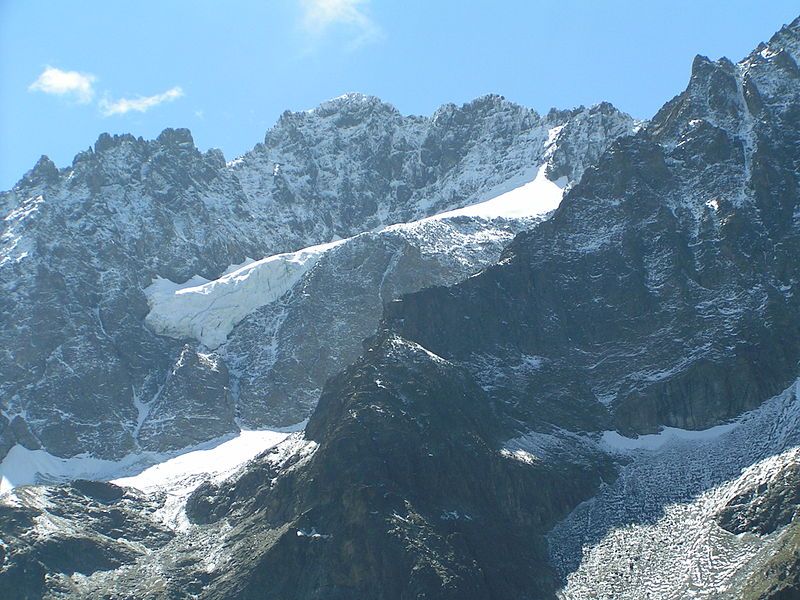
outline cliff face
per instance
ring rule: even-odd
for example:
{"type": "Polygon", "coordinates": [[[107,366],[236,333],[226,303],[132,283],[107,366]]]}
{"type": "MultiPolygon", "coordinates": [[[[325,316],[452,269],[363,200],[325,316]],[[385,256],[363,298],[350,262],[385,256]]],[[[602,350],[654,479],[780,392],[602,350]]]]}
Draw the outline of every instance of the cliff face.
{"type": "MultiPolygon", "coordinates": [[[[543,116],[493,95],[459,107],[447,105],[430,118],[401,116],[393,107],[369,96],[347,95],[304,113],[286,113],[254,150],[227,164],[219,151],[198,152],[188,130],[166,130],[154,141],[104,134],[68,168],[59,170],[45,157],[0,201],[4,209],[0,265],[3,292],[0,304],[2,345],[8,350],[0,362],[0,457],[17,441],[64,457],[86,452],[109,458],[143,450],[171,450],[237,430],[236,413],[241,413],[247,426],[294,423],[306,417],[324,380],[355,357],[353,350],[308,382],[287,378],[279,385],[302,388],[297,402],[277,390],[275,404],[246,390],[239,403],[237,375],[221,354],[209,357],[209,349],[188,337],[175,340],[155,334],[144,320],[150,309],[145,292],[156,277],[181,283],[197,276],[211,281],[242,261],[294,250],[481,201],[533,179],[537,168],[549,159],[568,165],[567,174],[577,173],[616,136],[630,132],[633,120],[606,105],[543,116]],[[560,157],[555,133],[572,119],[577,123],[568,157],[560,157]],[[190,379],[215,382],[191,389],[190,379]]],[[[235,356],[259,354],[262,340],[274,333],[268,326],[251,337],[248,348],[240,337],[235,356]]],[[[355,337],[345,336],[344,345],[357,348],[363,333],[373,333],[381,305],[365,325],[354,326],[355,337]]],[[[498,247],[460,272],[470,273],[497,257],[498,247]]],[[[456,282],[457,276],[421,278],[419,284],[456,282]]],[[[519,222],[506,231],[518,231],[526,225],[519,222]]],[[[398,288],[403,292],[418,290],[414,285],[398,288]]]]}
{"type": "Polygon", "coordinates": [[[739,414],[787,387],[794,380],[800,351],[797,334],[798,228],[798,90],[796,28],[789,27],[738,65],[697,58],[687,91],[668,103],[638,135],[619,140],[566,196],[553,218],[515,239],[497,265],[456,287],[430,289],[392,304],[387,314],[388,326],[438,354],[461,363],[516,408],[522,419],[539,418],[542,412],[569,406],[570,413],[590,416],[579,425],[586,429],[614,426],[628,432],[651,432],[661,425],[698,429],[739,414]],[[529,355],[541,364],[520,389],[510,372],[529,355]],[[607,421],[597,420],[596,414],[608,412],[607,421]]]}

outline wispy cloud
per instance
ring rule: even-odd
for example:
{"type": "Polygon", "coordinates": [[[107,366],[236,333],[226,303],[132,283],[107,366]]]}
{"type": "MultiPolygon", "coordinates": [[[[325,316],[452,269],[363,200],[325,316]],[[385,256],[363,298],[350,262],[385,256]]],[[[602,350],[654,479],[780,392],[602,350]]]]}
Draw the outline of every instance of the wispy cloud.
{"type": "Polygon", "coordinates": [[[173,101],[185,95],[181,87],[176,86],[162,93],[150,96],[139,96],[135,98],[121,98],[117,100],[111,100],[105,97],[99,101],[98,106],[104,116],[121,115],[132,111],[143,113],[160,104],[173,101]]]}
{"type": "Polygon", "coordinates": [[[73,99],[82,104],[87,104],[91,102],[95,93],[93,84],[96,79],[95,75],[73,71],[66,71],[47,65],[44,70],[34,82],[28,87],[29,91],[37,91],[49,94],[68,97],[73,99]]]}
{"type": "MultiPolygon", "coordinates": [[[[95,94],[94,82],[98,79],[93,74],[76,71],[66,71],[47,65],[34,82],[27,87],[30,92],[39,92],[68,98],[76,101],[81,104],[89,104],[94,102],[95,94]]],[[[115,100],[111,99],[107,93],[95,104],[103,116],[122,115],[132,111],[143,113],[160,104],[176,100],[184,95],[182,88],[177,86],[162,93],[150,96],[138,96],[134,98],[122,98],[115,100]]]]}
{"type": "Polygon", "coordinates": [[[383,35],[383,31],[368,14],[368,6],[371,0],[300,0],[303,11],[303,18],[302,23],[305,30],[312,35],[321,36],[335,26],[341,26],[349,28],[354,35],[350,43],[350,50],[380,39],[383,35]]]}

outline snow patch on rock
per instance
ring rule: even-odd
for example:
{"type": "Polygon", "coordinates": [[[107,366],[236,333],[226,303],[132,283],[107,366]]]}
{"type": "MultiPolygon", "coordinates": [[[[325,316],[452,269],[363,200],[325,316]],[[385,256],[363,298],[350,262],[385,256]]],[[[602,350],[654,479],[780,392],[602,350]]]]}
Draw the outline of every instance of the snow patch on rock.
{"type": "Polygon", "coordinates": [[[546,177],[547,163],[538,167],[532,181],[530,172],[510,180],[503,185],[504,190],[496,196],[489,200],[432,216],[426,220],[437,220],[461,216],[477,217],[486,219],[501,218],[513,219],[533,217],[543,215],[556,209],[560,203],[566,186],[568,182],[566,177],[562,177],[554,182],[546,177]]]}
{"type": "MultiPolygon", "coordinates": [[[[184,283],[177,283],[158,277],[144,291],[151,309],[145,320],[158,333],[179,339],[194,338],[212,350],[224,343],[235,326],[252,312],[277,300],[296,285],[326,251],[355,238],[348,238],[264,258],[257,261],[246,261],[243,266],[232,267],[216,280],[210,281],[196,275],[184,283]]],[[[543,216],[557,208],[562,198],[567,181],[564,176],[555,183],[545,176],[547,162],[495,188],[492,199],[416,221],[389,226],[378,230],[388,232],[412,228],[435,221],[466,217],[489,221],[495,219],[530,219],[543,216]]],[[[487,223],[486,230],[494,236],[494,231],[487,223]]]]}
{"type": "Polygon", "coordinates": [[[635,438],[628,438],[615,431],[604,431],[601,439],[601,447],[612,452],[625,452],[639,450],[656,450],[676,440],[692,440],[696,441],[713,439],[733,430],[737,426],[737,422],[715,426],[704,430],[688,430],[671,427],[663,427],[659,433],[642,435],[635,438]]]}
{"type": "Polygon", "coordinates": [[[24,485],[64,483],[76,479],[111,481],[117,485],[134,487],[146,492],[159,490],[175,493],[179,490],[193,489],[205,479],[226,476],[257,455],[283,441],[295,427],[284,430],[241,431],[238,435],[219,438],[184,450],[178,453],[164,453],[148,452],[129,455],[117,461],[101,459],[88,455],[80,455],[69,458],[57,457],[43,450],[30,450],[18,445],[14,446],[0,464],[0,495],[8,493],[16,487],[24,485]]]}
{"type": "Polygon", "coordinates": [[[212,281],[196,276],[181,285],[160,277],[144,290],[151,308],[145,321],[158,333],[177,338],[194,338],[213,350],[224,343],[232,329],[246,316],[257,309],[278,299],[292,288],[326,251],[344,242],[340,241],[308,247],[295,252],[279,254],[249,263],[212,281]]]}
{"type": "Polygon", "coordinates": [[[277,445],[290,435],[286,432],[265,430],[263,431],[241,431],[239,435],[213,448],[198,449],[175,457],[154,465],[135,475],[113,479],[112,483],[126,487],[132,487],[148,493],[161,492],[165,494],[165,503],[155,516],[158,520],[175,529],[182,530],[188,529],[189,523],[185,513],[186,501],[191,493],[201,484],[206,481],[220,481],[228,477],[259,454],[277,445]]]}

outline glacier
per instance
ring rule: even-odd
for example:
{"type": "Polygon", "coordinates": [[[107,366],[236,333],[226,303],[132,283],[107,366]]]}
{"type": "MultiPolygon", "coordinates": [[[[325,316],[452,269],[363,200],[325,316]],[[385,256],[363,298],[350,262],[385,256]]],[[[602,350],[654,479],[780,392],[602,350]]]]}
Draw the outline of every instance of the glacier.
{"type": "Polygon", "coordinates": [[[781,541],[782,529],[768,534],[727,532],[715,519],[736,496],[755,490],[767,491],[786,477],[787,470],[800,468],[800,378],[785,391],[733,422],[701,431],[684,432],[670,427],[639,442],[605,432],[598,443],[601,449],[615,454],[624,453],[626,462],[615,481],[604,483],[596,496],[581,504],[549,533],[550,558],[566,583],[559,593],[560,600],[577,600],[590,597],[600,600],[636,600],[649,597],[664,600],[729,597],[755,572],[781,541]]]}
{"type": "Polygon", "coordinates": [[[195,338],[212,350],[223,343],[236,324],[253,311],[277,299],[292,288],[326,251],[346,241],[339,240],[309,247],[294,252],[277,254],[247,264],[212,281],[196,276],[181,285],[159,276],[144,290],[151,308],[145,320],[156,332],[176,338],[195,338]]]}
{"type": "Polygon", "coordinates": [[[236,435],[229,435],[176,452],[163,453],[153,452],[132,453],[119,460],[102,459],[86,454],[65,458],[54,456],[44,450],[30,450],[16,444],[0,464],[0,497],[7,495],[19,486],[63,483],[79,479],[106,481],[148,492],[161,491],[174,495],[179,491],[184,499],[192,489],[207,479],[215,479],[228,475],[256,456],[283,441],[294,431],[303,428],[304,422],[296,426],[279,430],[242,430],[236,435]]]}
{"type": "MultiPolygon", "coordinates": [[[[258,309],[277,300],[294,287],[325,253],[364,234],[266,257],[255,261],[245,261],[244,266],[232,265],[218,279],[208,280],[197,275],[182,284],[157,276],[144,291],[151,309],[144,320],[157,333],[179,339],[193,338],[213,350],[224,344],[234,327],[246,317],[258,309]]],[[[545,175],[549,164],[545,162],[494,189],[494,195],[490,199],[414,221],[378,228],[374,233],[412,229],[424,223],[466,217],[490,221],[494,219],[510,220],[540,218],[554,211],[559,205],[568,182],[564,176],[553,182],[545,175]]]]}

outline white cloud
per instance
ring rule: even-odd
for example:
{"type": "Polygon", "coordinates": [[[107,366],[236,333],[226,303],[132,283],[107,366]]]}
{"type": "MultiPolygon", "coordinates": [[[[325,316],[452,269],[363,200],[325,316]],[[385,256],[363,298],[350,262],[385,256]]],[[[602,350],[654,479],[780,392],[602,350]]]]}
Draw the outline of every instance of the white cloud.
{"type": "Polygon", "coordinates": [[[309,32],[315,35],[322,35],[333,26],[340,25],[347,26],[356,33],[350,45],[352,49],[381,38],[383,34],[382,30],[368,15],[365,9],[371,0],[301,0],[301,5],[303,9],[303,26],[309,32]]]}
{"type": "Polygon", "coordinates": [[[132,99],[124,98],[112,101],[107,98],[102,99],[98,104],[101,111],[104,116],[109,116],[121,114],[125,114],[132,111],[144,113],[151,108],[163,103],[173,101],[184,95],[182,88],[176,86],[162,93],[150,96],[141,96],[132,99]]]}
{"type": "Polygon", "coordinates": [[[94,75],[72,71],[64,71],[47,65],[44,70],[39,76],[29,87],[29,91],[38,91],[48,94],[70,97],[84,104],[91,102],[94,96],[93,82],[97,79],[94,75]]]}

